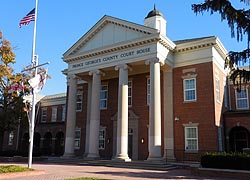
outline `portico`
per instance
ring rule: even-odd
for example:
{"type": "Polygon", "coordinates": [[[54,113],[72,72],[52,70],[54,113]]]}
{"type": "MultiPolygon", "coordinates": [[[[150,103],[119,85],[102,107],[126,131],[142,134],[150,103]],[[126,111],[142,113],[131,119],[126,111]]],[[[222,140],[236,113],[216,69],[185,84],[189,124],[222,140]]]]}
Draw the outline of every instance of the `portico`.
{"type": "MultiPolygon", "coordinates": [[[[65,145],[65,156],[68,154],[74,154],[74,133],[76,125],[75,121],[76,117],[76,111],[75,111],[77,84],[83,80],[85,84],[88,83],[88,94],[86,110],[86,114],[85,148],[84,153],[87,158],[100,158],[99,147],[99,132],[102,119],[106,121],[112,121],[110,116],[108,120],[101,116],[100,103],[100,92],[102,81],[110,81],[117,78],[117,107],[109,106],[106,111],[114,111],[111,109],[116,109],[116,116],[112,113],[112,117],[116,117],[116,123],[115,138],[108,137],[108,143],[112,142],[113,150],[112,154],[113,160],[126,161],[132,161],[128,154],[129,134],[129,112],[136,114],[136,119],[139,120],[145,117],[135,113],[137,107],[131,107],[128,102],[129,96],[129,78],[142,74],[149,74],[150,84],[150,101],[148,105],[149,110],[144,121],[148,128],[147,137],[142,137],[137,133],[136,143],[134,143],[133,151],[139,151],[139,144],[147,142],[148,161],[157,161],[162,160],[164,148],[164,132],[162,132],[162,127],[166,131],[167,126],[164,125],[165,121],[162,116],[162,107],[172,104],[171,99],[166,99],[163,103],[161,95],[167,98],[166,91],[161,92],[163,85],[161,79],[161,75],[164,69],[171,69],[172,64],[171,53],[175,46],[166,36],[161,33],[166,31],[159,28],[135,24],[108,16],[104,16],[100,21],[68,50],[63,57],[64,61],[68,63],[67,73],[69,94],[68,99],[66,140],[65,145]]],[[[157,13],[149,16],[145,19],[146,23],[156,21],[155,16],[159,18],[157,13]]],[[[173,81],[170,77],[167,81],[173,81]]],[[[169,112],[171,118],[173,112],[169,112]]],[[[165,20],[160,16],[161,21],[165,20]]],[[[169,139],[174,138],[168,135],[169,139]]],[[[170,118],[167,122],[171,122],[170,118]]],[[[150,24],[156,26],[155,24],[150,24]]]]}

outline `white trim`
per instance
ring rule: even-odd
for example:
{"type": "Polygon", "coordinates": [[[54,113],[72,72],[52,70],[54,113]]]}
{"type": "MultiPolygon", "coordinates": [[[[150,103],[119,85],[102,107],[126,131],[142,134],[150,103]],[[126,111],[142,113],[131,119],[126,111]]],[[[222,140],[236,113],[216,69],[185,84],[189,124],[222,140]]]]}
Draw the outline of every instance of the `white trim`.
{"type": "Polygon", "coordinates": [[[72,46],[63,54],[63,57],[64,61],[65,61],[71,57],[71,54],[74,54],[80,48],[78,47],[82,47],[86,44],[99,32],[104,29],[104,27],[108,25],[109,24],[114,24],[117,26],[119,26],[129,30],[133,31],[137,33],[139,32],[140,33],[142,37],[148,36],[151,34],[158,34],[158,32],[156,29],[141,25],[137,24],[127,21],[113,17],[105,15],[85,34],[72,46]]]}
{"type": "Polygon", "coordinates": [[[197,101],[197,91],[196,78],[195,77],[191,78],[183,79],[183,90],[184,102],[192,102],[197,101]],[[185,82],[188,80],[194,80],[194,86],[196,86],[192,89],[186,89],[185,84],[185,82]],[[186,98],[186,91],[190,91],[193,90],[195,91],[195,95],[194,99],[189,99],[191,100],[187,99],[186,98]]]}
{"type": "Polygon", "coordinates": [[[41,110],[41,121],[42,123],[47,121],[47,107],[42,107],[41,110]],[[45,113],[44,114],[44,112],[45,112],[45,113]]]}
{"type": "Polygon", "coordinates": [[[45,97],[41,99],[41,105],[42,107],[47,106],[51,106],[63,104],[66,104],[66,93],[63,93],[59,94],[51,95],[45,96],[45,97]]]}
{"type": "Polygon", "coordinates": [[[246,97],[242,98],[238,98],[238,93],[236,88],[235,90],[235,95],[236,105],[236,109],[241,110],[249,109],[249,101],[248,92],[248,88],[246,87],[245,89],[245,87],[241,89],[241,91],[244,90],[246,91],[246,97]],[[247,102],[247,107],[245,108],[239,108],[238,105],[238,100],[246,100],[247,102]]]}
{"type": "Polygon", "coordinates": [[[215,76],[215,85],[216,97],[216,101],[219,103],[221,103],[221,95],[220,92],[221,94],[220,83],[220,78],[217,76],[215,76]],[[218,84],[218,88],[217,86],[218,84]]]}
{"type": "Polygon", "coordinates": [[[99,134],[99,144],[98,149],[100,150],[104,150],[106,146],[105,147],[106,141],[106,127],[100,127],[99,134]],[[103,135],[102,137],[100,133],[103,132],[102,136],[103,135]],[[103,141],[102,143],[102,147],[101,145],[101,141],[103,141]]]}
{"type": "Polygon", "coordinates": [[[82,91],[78,91],[76,95],[76,112],[81,112],[82,111],[82,107],[83,103],[82,104],[83,100],[83,93],[82,95],[83,92],[82,91]],[[80,107],[79,109],[77,108],[80,107]]]}
{"type": "Polygon", "coordinates": [[[52,122],[56,122],[57,120],[57,111],[58,107],[57,106],[53,106],[52,108],[51,121],[52,122]]]}
{"type": "Polygon", "coordinates": [[[80,149],[81,143],[81,128],[75,128],[75,134],[74,145],[74,149],[80,149]],[[79,132],[79,138],[77,137],[76,136],[76,132],[79,132]],[[80,142],[76,144],[76,141],[80,142]]]}
{"type": "Polygon", "coordinates": [[[100,88],[100,110],[106,110],[108,107],[108,84],[102,84],[100,88]],[[105,104],[106,106],[105,107],[101,107],[102,102],[101,104],[101,102],[103,101],[107,102],[105,104]],[[107,94],[106,95],[106,98],[102,98],[101,95],[103,93],[107,94]],[[106,86],[107,88],[103,90],[102,87],[103,87],[106,86]]]}
{"type": "Polygon", "coordinates": [[[193,123],[189,124],[189,125],[184,127],[184,131],[185,145],[185,152],[194,152],[199,150],[198,141],[199,137],[198,139],[198,128],[197,124],[193,123]],[[198,148],[194,149],[188,149],[188,144],[189,146],[188,140],[194,140],[196,141],[196,145],[194,145],[198,148]],[[189,137],[187,137],[187,133],[189,129],[195,129],[195,131],[196,137],[187,138],[189,137]]]}

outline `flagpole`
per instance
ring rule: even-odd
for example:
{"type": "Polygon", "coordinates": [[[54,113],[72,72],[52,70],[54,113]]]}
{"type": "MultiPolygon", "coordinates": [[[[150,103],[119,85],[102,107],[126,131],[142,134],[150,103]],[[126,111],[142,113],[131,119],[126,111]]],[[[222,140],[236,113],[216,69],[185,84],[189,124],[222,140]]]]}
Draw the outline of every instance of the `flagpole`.
{"type": "MultiPolygon", "coordinates": [[[[30,125],[29,129],[30,128],[29,132],[30,136],[29,141],[29,149],[28,164],[28,168],[31,168],[32,166],[32,159],[33,149],[34,131],[35,118],[36,106],[35,108],[36,102],[35,103],[36,98],[36,94],[34,90],[34,88],[32,88],[33,97],[32,98],[32,108],[30,121],[32,121],[29,123],[30,125]]],[[[36,41],[36,24],[37,16],[38,4],[38,0],[36,0],[35,9],[34,29],[33,36],[32,51],[32,55],[31,60],[32,64],[34,67],[35,72],[34,76],[38,75],[37,74],[38,58],[39,57],[35,55],[36,41]]]]}

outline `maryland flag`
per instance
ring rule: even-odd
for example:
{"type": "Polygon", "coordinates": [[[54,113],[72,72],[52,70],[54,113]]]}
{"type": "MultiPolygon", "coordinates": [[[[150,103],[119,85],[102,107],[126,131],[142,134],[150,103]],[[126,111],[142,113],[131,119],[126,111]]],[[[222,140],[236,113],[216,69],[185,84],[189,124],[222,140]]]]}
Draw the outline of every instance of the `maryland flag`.
{"type": "Polygon", "coordinates": [[[18,94],[24,90],[24,88],[23,84],[20,84],[16,82],[17,83],[13,83],[13,84],[8,86],[8,93],[11,93],[16,92],[18,94]]]}
{"type": "Polygon", "coordinates": [[[37,93],[42,89],[46,82],[47,75],[47,71],[39,73],[36,75],[36,76],[28,81],[30,85],[33,89],[33,91],[37,93]]]}

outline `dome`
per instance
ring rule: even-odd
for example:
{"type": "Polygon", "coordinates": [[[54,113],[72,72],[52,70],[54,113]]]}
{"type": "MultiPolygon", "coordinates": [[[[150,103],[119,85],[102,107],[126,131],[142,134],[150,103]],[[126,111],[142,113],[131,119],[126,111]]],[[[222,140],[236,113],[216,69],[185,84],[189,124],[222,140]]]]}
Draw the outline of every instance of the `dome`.
{"type": "Polygon", "coordinates": [[[154,10],[150,11],[147,16],[146,18],[145,16],[145,19],[148,18],[155,16],[162,16],[163,18],[163,15],[160,11],[156,10],[155,4],[154,6],[154,10]]]}

